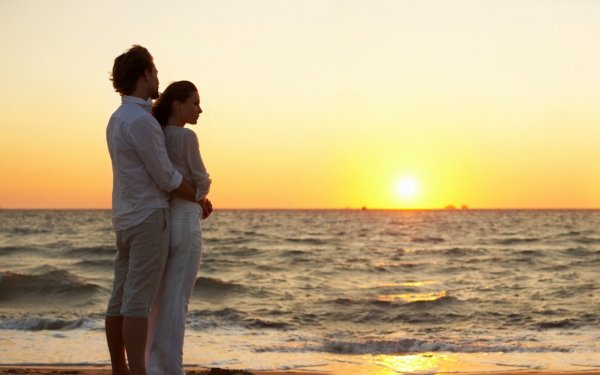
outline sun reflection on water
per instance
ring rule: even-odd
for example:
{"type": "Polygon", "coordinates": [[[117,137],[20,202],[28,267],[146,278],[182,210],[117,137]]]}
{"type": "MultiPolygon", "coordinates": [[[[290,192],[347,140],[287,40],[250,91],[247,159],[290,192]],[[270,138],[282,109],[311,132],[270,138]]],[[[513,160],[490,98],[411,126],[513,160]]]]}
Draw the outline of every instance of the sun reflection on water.
{"type": "Polygon", "coordinates": [[[436,284],[436,282],[432,280],[425,280],[421,281],[416,281],[384,283],[371,285],[363,285],[359,287],[363,289],[384,288],[407,287],[419,287],[428,286],[436,284]]]}
{"type": "Polygon", "coordinates": [[[442,298],[447,296],[447,291],[439,291],[441,292],[421,293],[408,293],[402,294],[380,295],[378,296],[378,300],[382,302],[392,302],[400,300],[406,302],[434,301],[442,298]]]}
{"type": "Polygon", "coordinates": [[[379,367],[378,371],[369,375],[388,375],[402,373],[433,373],[438,371],[447,364],[452,361],[448,356],[442,354],[424,353],[411,355],[383,355],[373,356],[371,362],[379,367]]]}

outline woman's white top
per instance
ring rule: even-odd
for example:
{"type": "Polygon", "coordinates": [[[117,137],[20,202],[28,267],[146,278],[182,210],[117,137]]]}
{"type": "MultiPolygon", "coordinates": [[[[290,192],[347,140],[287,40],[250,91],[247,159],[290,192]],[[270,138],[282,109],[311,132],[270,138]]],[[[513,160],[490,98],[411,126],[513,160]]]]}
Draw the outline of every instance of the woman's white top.
{"type": "Polygon", "coordinates": [[[174,167],[178,171],[189,181],[196,187],[196,198],[199,199],[204,197],[209,193],[211,182],[210,177],[206,170],[200,154],[198,139],[196,133],[189,129],[177,126],[169,125],[163,129],[165,138],[165,142],[168,155],[174,167]]]}

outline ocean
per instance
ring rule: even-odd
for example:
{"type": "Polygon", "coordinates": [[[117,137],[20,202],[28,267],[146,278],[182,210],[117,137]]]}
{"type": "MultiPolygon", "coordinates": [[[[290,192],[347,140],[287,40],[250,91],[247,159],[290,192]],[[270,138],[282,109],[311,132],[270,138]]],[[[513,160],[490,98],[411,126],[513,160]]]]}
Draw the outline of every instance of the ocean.
{"type": "MultiPolygon", "coordinates": [[[[555,370],[587,370],[600,368],[600,210],[457,210],[419,211],[337,210],[217,210],[203,225],[205,248],[194,290],[187,324],[184,363],[202,366],[253,369],[296,369],[332,370],[349,374],[387,374],[450,371],[542,369],[555,370]]],[[[111,289],[114,234],[109,210],[1,210],[0,215],[0,364],[109,364],[103,329],[104,309],[111,289]]]]}

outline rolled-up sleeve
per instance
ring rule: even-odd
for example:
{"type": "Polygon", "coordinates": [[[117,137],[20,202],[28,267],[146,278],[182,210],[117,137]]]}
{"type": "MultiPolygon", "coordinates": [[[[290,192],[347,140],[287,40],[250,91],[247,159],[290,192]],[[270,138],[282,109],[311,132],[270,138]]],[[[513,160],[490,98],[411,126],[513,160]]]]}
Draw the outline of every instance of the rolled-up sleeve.
{"type": "Polygon", "coordinates": [[[178,188],[181,184],[183,177],[173,166],[168,156],[165,145],[164,136],[159,124],[151,116],[145,116],[137,119],[131,124],[130,131],[130,140],[149,174],[162,191],[170,192],[178,188]]]}
{"type": "Polygon", "coordinates": [[[192,131],[187,131],[185,137],[184,142],[187,167],[191,174],[192,181],[196,189],[196,198],[199,199],[204,198],[209,193],[210,187],[212,182],[203,162],[201,157],[197,135],[192,131]]]}

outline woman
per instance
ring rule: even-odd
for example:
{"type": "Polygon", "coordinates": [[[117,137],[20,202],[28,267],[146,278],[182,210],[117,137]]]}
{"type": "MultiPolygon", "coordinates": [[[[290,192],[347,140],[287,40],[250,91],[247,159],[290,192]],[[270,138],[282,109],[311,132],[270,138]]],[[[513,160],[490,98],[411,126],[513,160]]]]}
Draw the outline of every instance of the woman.
{"type": "Polygon", "coordinates": [[[209,191],[211,181],[203,163],[200,154],[197,136],[192,130],[183,127],[187,124],[196,124],[201,111],[199,94],[195,86],[190,81],[181,81],[170,84],[154,104],[152,113],[163,128],[168,155],[175,168],[188,180],[194,184],[200,204],[175,197],[171,197],[170,206],[171,228],[169,254],[160,288],[152,306],[149,323],[147,346],[147,374],[169,374],[184,375],[182,359],[185,325],[188,306],[198,270],[202,249],[201,218],[207,217],[212,210],[212,205],[206,197],[209,191]]]}

